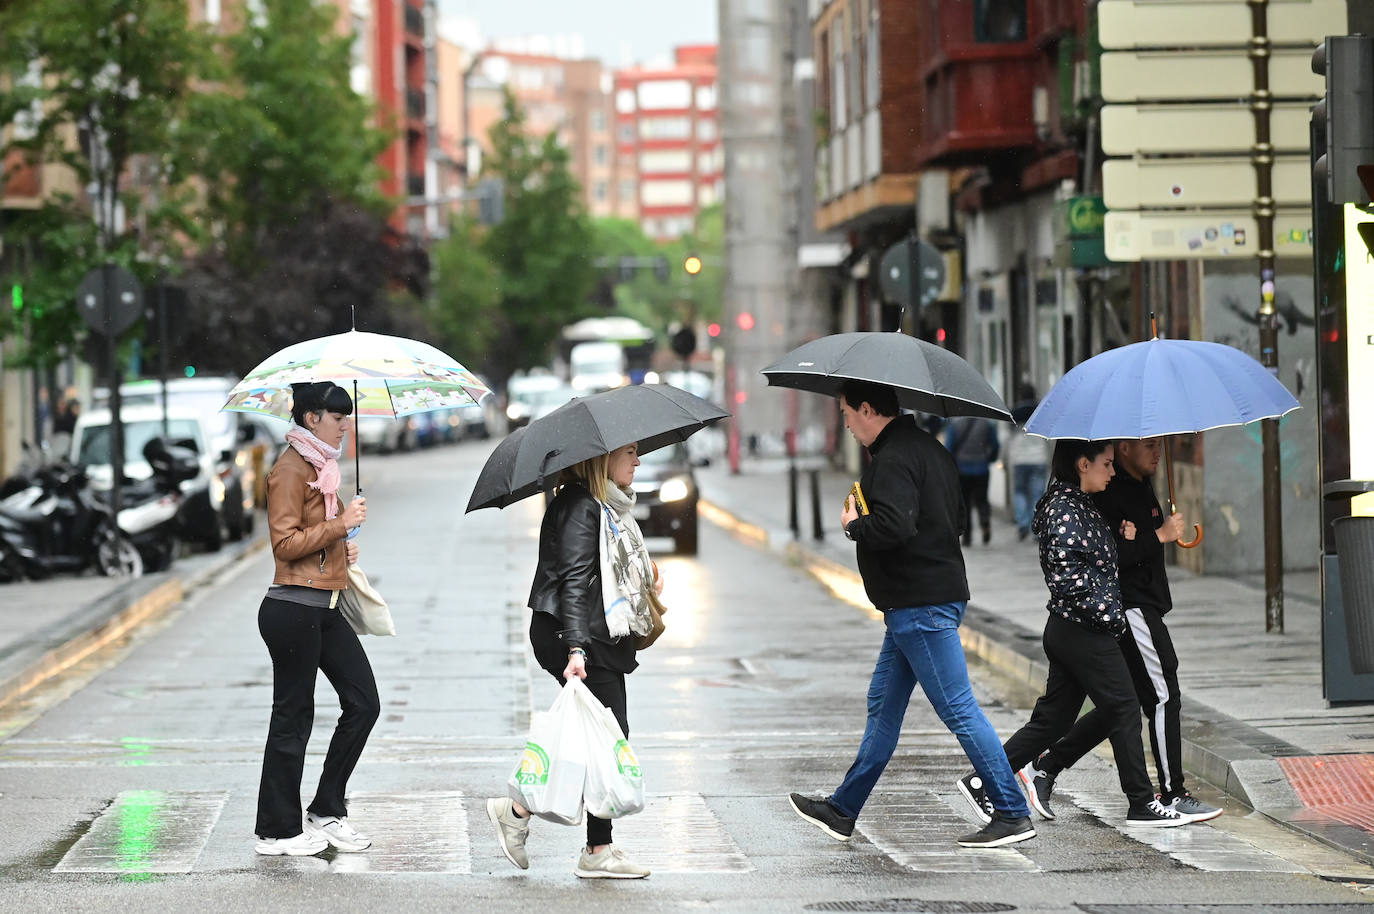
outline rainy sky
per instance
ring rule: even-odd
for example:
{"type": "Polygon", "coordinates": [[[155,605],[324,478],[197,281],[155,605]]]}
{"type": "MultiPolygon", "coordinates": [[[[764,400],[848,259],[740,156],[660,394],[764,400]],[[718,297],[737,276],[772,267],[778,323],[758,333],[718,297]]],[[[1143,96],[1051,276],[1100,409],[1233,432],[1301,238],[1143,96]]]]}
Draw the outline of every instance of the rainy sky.
{"type": "Polygon", "coordinates": [[[717,42],[717,0],[677,0],[669,5],[652,0],[438,0],[441,27],[448,36],[465,44],[473,43],[464,33],[471,33],[474,21],[480,33],[475,43],[535,34],[546,35],[570,51],[569,56],[595,57],[614,67],[670,58],[673,46],[717,42]]]}

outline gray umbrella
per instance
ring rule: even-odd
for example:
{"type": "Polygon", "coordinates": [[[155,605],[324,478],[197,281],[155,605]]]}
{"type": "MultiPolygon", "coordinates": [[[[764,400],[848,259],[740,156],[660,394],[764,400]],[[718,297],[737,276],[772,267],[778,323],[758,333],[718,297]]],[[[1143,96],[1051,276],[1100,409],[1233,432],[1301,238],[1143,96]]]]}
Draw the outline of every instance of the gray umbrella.
{"type": "Polygon", "coordinates": [[[466,511],[505,506],[553,486],[562,470],[588,459],[638,441],[640,454],[680,441],[730,414],[711,403],[670,385],[654,384],[623,387],[573,400],[549,414],[510,434],[494,449],[480,473],[466,511]]]}
{"type": "Polygon", "coordinates": [[[896,389],[901,407],[941,416],[975,416],[1012,421],[1004,401],[972,365],[948,350],[900,332],[852,332],[826,336],[804,344],[762,370],[770,386],[789,387],[836,397],[845,380],[860,380],[890,385],[896,389]]]}

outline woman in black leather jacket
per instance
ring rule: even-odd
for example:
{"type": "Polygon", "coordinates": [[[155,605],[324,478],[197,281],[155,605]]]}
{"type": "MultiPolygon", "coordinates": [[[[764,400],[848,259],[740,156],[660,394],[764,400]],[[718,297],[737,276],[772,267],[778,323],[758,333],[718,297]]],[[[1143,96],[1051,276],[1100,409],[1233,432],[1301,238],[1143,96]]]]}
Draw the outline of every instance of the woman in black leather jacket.
{"type": "MultiPolygon", "coordinates": [[[[559,489],[545,512],[540,534],[538,562],[528,604],[533,611],[529,633],[534,654],[541,667],[561,683],[574,676],[581,678],[594,696],[614,714],[627,738],[629,734],[626,706],[626,675],[637,667],[635,636],[613,638],[608,630],[603,606],[599,546],[603,505],[622,505],[628,516],[633,505],[633,470],[639,465],[637,445],[631,444],[605,455],[590,459],[562,472],[559,489]]],[[[644,878],[650,870],[631,861],[611,841],[611,821],[587,815],[587,841],[574,874],[584,878],[644,878]]],[[[521,870],[529,867],[524,846],[529,826],[528,810],[504,796],[486,801],[503,852],[521,870]]]]}

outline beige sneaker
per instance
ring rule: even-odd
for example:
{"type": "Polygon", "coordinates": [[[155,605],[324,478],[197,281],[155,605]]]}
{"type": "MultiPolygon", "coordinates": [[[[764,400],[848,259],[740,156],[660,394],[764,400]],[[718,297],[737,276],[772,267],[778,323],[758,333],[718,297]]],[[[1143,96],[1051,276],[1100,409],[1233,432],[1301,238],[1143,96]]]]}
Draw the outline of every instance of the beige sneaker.
{"type": "Polygon", "coordinates": [[[603,851],[593,854],[584,846],[575,873],[576,877],[587,878],[637,879],[649,876],[651,872],[648,868],[630,861],[624,852],[613,845],[608,845],[603,851]]]}
{"type": "Polygon", "coordinates": [[[495,824],[499,845],[509,860],[520,869],[529,869],[529,863],[525,848],[525,842],[528,835],[530,821],[529,817],[519,818],[513,813],[513,803],[511,799],[503,797],[487,799],[486,806],[488,817],[495,824]]]}

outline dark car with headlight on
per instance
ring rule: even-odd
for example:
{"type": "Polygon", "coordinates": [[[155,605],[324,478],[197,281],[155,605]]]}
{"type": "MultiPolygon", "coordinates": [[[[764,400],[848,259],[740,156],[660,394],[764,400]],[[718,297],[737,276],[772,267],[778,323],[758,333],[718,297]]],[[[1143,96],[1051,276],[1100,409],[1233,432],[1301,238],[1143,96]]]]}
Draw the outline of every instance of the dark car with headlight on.
{"type": "Polygon", "coordinates": [[[695,555],[698,550],[698,506],[699,494],[692,461],[685,445],[678,443],[661,448],[640,456],[640,466],[636,469],[633,488],[636,493],[635,516],[645,537],[665,537],[674,539],[676,554],[695,555]]]}

